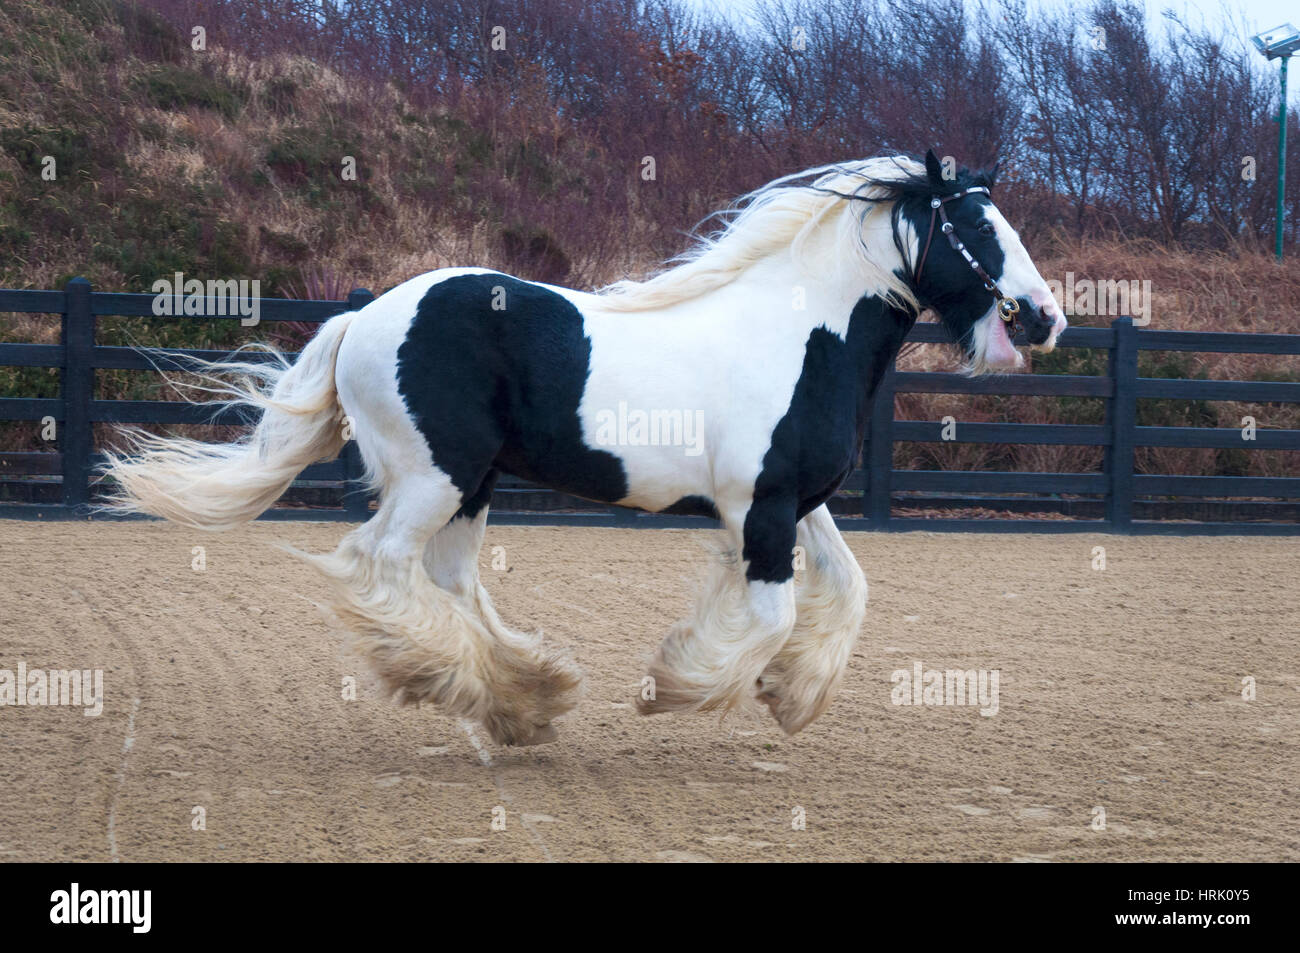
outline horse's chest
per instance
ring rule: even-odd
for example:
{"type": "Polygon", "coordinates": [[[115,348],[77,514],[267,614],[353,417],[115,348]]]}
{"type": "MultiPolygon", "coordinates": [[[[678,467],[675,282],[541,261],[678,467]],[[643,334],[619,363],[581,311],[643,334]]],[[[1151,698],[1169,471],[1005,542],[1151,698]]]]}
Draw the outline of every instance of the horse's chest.
{"type": "Polygon", "coordinates": [[[814,385],[801,381],[788,410],[775,427],[756,487],[756,494],[771,492],[794,500],[802,512],[820,504],[836,490],[852,467],[858,445],[860,404],[855,380],[846,378],[822,379],[814,385]]]}
{"type": "Polygon", "coordinates": [[[856,455],[858,439],[858,426],[852,395],[848,395],[841,403],[824,408],[821,413],[803,416],[794,422],[797,433],[797,442],[792,461],[796,474],[797,494],[801,501],[817,499],[818,503],[835,491],[853,465],[856,455]]]}

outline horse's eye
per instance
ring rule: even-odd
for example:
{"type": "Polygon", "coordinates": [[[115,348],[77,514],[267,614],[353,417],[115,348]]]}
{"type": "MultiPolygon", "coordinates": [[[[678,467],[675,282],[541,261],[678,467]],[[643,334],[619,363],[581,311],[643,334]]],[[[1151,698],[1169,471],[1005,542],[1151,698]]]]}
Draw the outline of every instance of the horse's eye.
{"type": "Polygon", "coordinates": [[[994,237],[996,230],[993,224],[988,222],[984,222],[979,227],[980,234],[986,237],[994,237]]]}

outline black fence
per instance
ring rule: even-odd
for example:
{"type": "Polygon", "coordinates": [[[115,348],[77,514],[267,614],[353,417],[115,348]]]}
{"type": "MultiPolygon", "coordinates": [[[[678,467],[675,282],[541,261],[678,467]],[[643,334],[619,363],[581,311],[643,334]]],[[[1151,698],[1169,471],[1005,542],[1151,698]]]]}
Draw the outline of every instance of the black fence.
{"type": "MultiPolygon", "coordinates": [[[[1224,448],[1300,451],[1300,430],[1257,429],[1249,441],[1238,428],[1136,426],[1137,400],[1143,398],[1300,403],[1300,383],[1140,378],[1137,371],[1139,350],[1300,355],[1300,335],[1139,330],[1124,316],[1107,328],[1071,328],[1060,338],[1060,347],[1106,349],[1108,362],[1105,376],[1018,375],[969,378],[959,374],[892,372],[882,384],[863,457],[865,465],[853,473],[830,504],[842,529],[1252,534],[1300,534],[1300,478],[1135,474],[1136,447],[1224,448]],[[1102,425],[963,423],[946,435],[941,422],[894,420],[896,393],[1010,394],[1101,398],[1107,402],[1102,425]],[[947,437],[966,443],[1082,445],[1104,447],[1104,470],[1087,473],[894,470],[893,443],[940,441],[947,437]],[[940,512],[966,508],[1045,514],[1056,518],[986,519],[900,517],[892,511],[904,507],[940,512]]],[[[93,292],[89,281],[77,277],[61,291],[0,290],[0,311],[62,315],[61,344],[0,343],[0,366],[59,368],[62,385],[57,399],[0,397],[0,420],[56,421],[55,452],[0,452],[0,518],[86,519],[99,457],[92,448],[94,423],[245,424],[244,414],[175,401],[104,400],[93,397],[97,369],[185,369],[171,354],[219,359],[221,351],[141,349],[96,345],[96,318],[103,316],[154,316],[155,295],[93,292]]],[[[637,527],[712,526],[710,519],[646,513],[593,503],[503,477],[489,517],[496,523],[637,527]]],[[[363,469],[355,444],[349,443],[337,460],[308,466],[282,501],[262,518],[361,521],[372,507],[358,480],[363,469]]],[[[374,296],[359,289],[345,301],[259,300],[260,321],[318,322],[367,304],[374,296]]],[[[934,344],[947,339],[939,325],[919,324],[907,340],[934,344]]],[[[225,312],[225,300],[205,299],[200,309],[204,320],[225,312]]]]}

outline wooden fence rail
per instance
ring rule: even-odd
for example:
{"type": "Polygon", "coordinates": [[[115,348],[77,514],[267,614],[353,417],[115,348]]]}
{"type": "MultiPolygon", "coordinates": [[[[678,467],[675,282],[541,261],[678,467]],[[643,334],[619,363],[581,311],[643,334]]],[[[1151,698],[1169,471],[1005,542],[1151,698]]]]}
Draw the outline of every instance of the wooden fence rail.
{"type": "MultiPolygon", "coordinates": [[[[1036,374],[972,378],[950,373],[890,372],[881,384],[863,456],[864,468],[853,473],[831,504],[841,527],[852,529],[1237,534],[1300,534],[1300,504],[1300,478],[1144,474],[1134,472],[1137,447],[1223,448],[1300,451],[1300,430],[1258,428],[1250,441],[1237,429],[1137,426],[1137,400],[1158,399],[1300,403],[1300,382],[1153,379],[1138,377],[1139,350],[1300,355],[1300,335],[1139,330],[1124,316],[1107,328],[1071,328],[1061,337],[1060,346],[1105,349],[1109,357],[1105,376],[1036,374]],[[894,442],[931,442],[946,439],[940,422],[895,420],[895,395],[908,393],[1007,394],[1098,398],[1106,402],[1101,425],[962,423],[954,436],[958,442],[1096,446],[1104,448],[1103,470],[1095,473],[894,470],[894,442]],[[966,519],[899,517],[892,512],[901,505],[936,511],[966,507],[1060,514],[1058,519],[966,519]]],[[[60,291],[0,290],[0,311],[62,315],[61,344],[0,343],[0,366],[59,368],[61,390],[58,398],[0,397],[0,420],[55,421],[57,452],[0,452],[0,518],[84,519],[92,502],[98,456],[93,450],[95,423],[248,424],[245,414],[172,401],[95,399],[96,372],[101,369],[184,370],[186,358],[221,359],[225,351],[136,348],[96,345],[96,320],[102,316],[154,316],[155,295],[94,292],[85,278],[74,278],[60,291]]],[[[710,525],[703,518],[641,513],[587,502],[504,477],[490,513],[495,523],[660,527],[710,525]]],[[[296,506],[276,506],[263,518],[361,521],[371,506],[361,482],[362,464],[355,442],[349,442],[336,460],[307,467],[285,499],[296,506]]],[[[373,301],[371,293],[357,289],[344,301],[258,300],[260,321],[320,322],[373,301]]],[[[948,340],[940,325],[919,324],[907,340],[933,344],[948,340]]],[[[225,314],[224,300],[201,299],[201,318],[225,314]]]]}

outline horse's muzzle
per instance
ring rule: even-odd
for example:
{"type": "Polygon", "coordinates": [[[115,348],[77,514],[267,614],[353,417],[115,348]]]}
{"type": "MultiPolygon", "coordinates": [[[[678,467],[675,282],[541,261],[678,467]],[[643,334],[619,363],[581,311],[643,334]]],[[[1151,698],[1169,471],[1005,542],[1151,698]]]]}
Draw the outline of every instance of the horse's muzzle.
{"type": "Polygon", "coordinates": [[[1026,339],[1031,346],[1044,345],[1053,335],[1053,331],[1058,321],[1063,319],[1046,311],[1026,295],[1015,298],[1020,307],[1017,318],[1024,330],[1026,339]]]}

